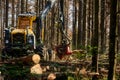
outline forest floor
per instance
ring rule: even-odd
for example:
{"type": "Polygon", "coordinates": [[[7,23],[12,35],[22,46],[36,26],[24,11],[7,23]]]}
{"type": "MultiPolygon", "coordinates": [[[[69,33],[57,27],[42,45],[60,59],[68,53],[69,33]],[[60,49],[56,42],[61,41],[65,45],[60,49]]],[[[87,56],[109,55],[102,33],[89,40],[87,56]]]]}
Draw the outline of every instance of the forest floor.
{"type": "MultiPolygon", "coordinates": [[[[98,64],[98,72],[91,72],[91,57],[92,57],[91,55],[81,54],[72,54],[74,55],[67,56],[62,59],[62,60],[57,57],[55,61],[45,61],[41,60],[39,64],[41,65],[42,69],[44,69],[44,71],[42,75],[42,76],[47,77],[48,77],[49,74],[52,73],[58,76],[65,75],[69,76],[71,79],[71,77],[75,79],[73,80],[91,80],[92,76],[97,75],[100,80],[107,80],[108,70],[108,65],[109,67],[108,60],[108,56],[107,54],[103,54],[99,55],[98,64]]],[[[116,76],[119,80],[120,76],[120,54],[118,54],[117,61],[118,62],[116,68],[116,76]]],[[[3,62],[0,62],[1,63],[0,66],[4,65],[3,62]]],[[[14,64],[16,63],[12,63],[12,67],[14,64]]],[[[29,68],[30,70],[30,66],[26,66],[29,68]]],[[[7,66],[9,65],[11,64],[7,64],[7,66]]],[[[36,76],[39,77],[41,76],[36,76]]],[[[67,78],[66,80],[68,80],[67,78]]]]}

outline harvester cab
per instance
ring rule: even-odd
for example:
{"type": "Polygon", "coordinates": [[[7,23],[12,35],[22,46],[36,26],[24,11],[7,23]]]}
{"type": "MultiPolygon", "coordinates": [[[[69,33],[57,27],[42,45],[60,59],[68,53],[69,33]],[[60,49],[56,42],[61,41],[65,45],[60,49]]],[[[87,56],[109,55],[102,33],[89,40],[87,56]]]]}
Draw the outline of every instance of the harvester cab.
{"type": "Polygon", "coordinates": [[[19,14],[18,17],[18,23],[16,28],[12,29],[5,29],[5,35],[4,40],[5,46],[2,52],[2,58],[3,60],[6,56],[13,57],[18,57],[25,56],[31,53],[35,53],[35,52],[40,54],[41,56],[42,54],[42,49],[39,45],[39,50],[37,45],[36,47],[37,42],[36,41],[36,31],[37,33],[36,29],[37,31],[36,27],[38,23],[36,20],[36,15],[32,13],[22,13],[24,14],[19,14]]]}

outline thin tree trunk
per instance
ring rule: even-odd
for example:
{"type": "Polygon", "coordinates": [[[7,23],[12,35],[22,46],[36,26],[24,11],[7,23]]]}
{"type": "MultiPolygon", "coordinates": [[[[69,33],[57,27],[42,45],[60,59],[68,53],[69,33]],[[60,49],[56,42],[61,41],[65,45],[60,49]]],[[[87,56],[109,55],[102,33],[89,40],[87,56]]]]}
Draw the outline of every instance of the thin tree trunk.
{"type": "MultiPolygon", "coordinates": [[[[94,31],[92,39],[92,49],[93,47],[92,52],[92,71],[94,72],[98,72],[98,29],[99,21],[98,17],[99,7],[99,0],[94,0],[94,30],[92,31],[94,31]]],[[[92,78],[92,80],[98,80],[97,75],[94,75],[92,78]]]]}
{"type": "Polygon", "coordinates": [[[118,26],[117,24],[118,28],[117,31],[118,29],[118,52],[120,52],[120,30],[119,32],[120,28],[120,1],[118,0],[117,4],[118,2],[117,7],[118,5],[118,14],[117,12],[118,16],[117,19],[118,17],[118,26]]]}
{"type": "Polygon", "coordinates": [[[1,9],[0,14],[0,18],[1,16],[0,21],[0,44],[1,42],[1,30],[2,26],[1,28],[2,22],[2,1],[0,0],[0,11],[1,9]]]}
{"type": "Polygon", "coordinates": [[[55,14],[55,8],[53,8],[51,14],[51,43],[50,41],[51,45],[52,48],[52,42],[55,42],[55,26],[54,28],[55,21],[55,16],[54,18],[55,14]]]}
{"type": "Polygon", "coordinates": [[[101,43],[100,48],[101,46],[100,53],[104,53],[105,49],[105,38],[104,40],[105,33],[104,22],[105,16],[104,18],[105,14],[105,0],[101,0],[101,19],[100,28],[101,36],[100,40],[101,38],[101,43]]]}
{"type": "Polygon", "coordinates": [[[91,25],[90,20],[91,22],[91,16],[90,18],[91,14],[91,0],[88,0],[88,14],[87,23],[88,21],[87,30],[87,39],[88,37],[87,42],[87,46],[91,45],[91,25]]]}
{"type": "Polygon", "coordinates": [[[28,0],[26,0],[26,12],[28,12],[28,0]]]}
{"type": "Polygon", "coordinates": [[[6,20],[6,26],[4,27],[8,28],[8,12],[9,8],[8,10],[9,6],[9,0],[6,0],[6,18],[5,16],[6,20]]]}
{"type": "Polygon", "coordinates": [[[25,8],[25,0],[21,0],[21,13],[24,13],[26,11],[25,8]]]}
{"type": "Polygon", "coordinates": [[[77,49],[80,49],[80,47],[82,44],[82,39],[81,41],[82,37],[81,39],[82,34],[81,36],[82,27],[81,29],[82,25],[81,23],[82,15],[82,2],[79,0],[79,7],[78,20],[78,30],[77,43],[77,49]]]}
{"type": "Polygon", "coordinates": [[[39,4],[39,0],[36,0],[35,7],[35,11],[37,16],[39,16],[39,9],[38,8],[39,4]]]}
{"type": "Polygon", "coordinates": [[[109,69],[108,76],[108,80],[116,80],[115,77],[115,73],[116,59],[116,53],[115,49],[116,49],[115,45],[116,37],[116,18],[117,20],[116,15],[117,17],[116,13],[117,5],[117,0],[111,0],[110,14],[110,35],[109,40],[110,38],[109,47],[109,69]]]}
{"type": "Polygon", "coordinates": [[[68,27],[69,29],[68,24],[68,15],[69,5],[69,1],[67,0],[65,0],[65,10],[64,8],[65,12],[65,22],[66,34],[68,33],[68,27]]]}
{"type": "Polygon", "coordinates": [[[83,4],[84,2],[83,7],[83,21],[82,34],[82,46],[85,47],[86,39],[85,40],[86,36],[86,8],[87,0],[83,0],[83,4]]]}
{"type": "Polygon", "coordinates": [[[12,0],[12,27],[14,27],[14,25],[15,19],[14,21],[15,17],[14,18],[15,14],[14,16],[15,13],[15,9],[14,7],[15,3],[14,0],[12,0]]]}
{"type": "Polygon", "coordinates": [[[77,12],[76,1],[77,0],[73,1],[74,10],[73,8],[74,12],[73,10],[73,23],[72,27],[73,29],[72,38],[73,42],[72,40],[72,45],[73,49],[76,49],[76,25],[77,19],[76,21],[77,17],[77,13],[76,15],[77,12]]]}
{"type": "Polygon", "coordinates": [[[3,2],[3,13],[2,14],[3,18],[1,19],[3,19],[2,28],[2,44],[4,40],[3,37],[4,39],[4,31],[3,33],[6,23],[5,25],[6,21],[5,16],[6,18],[5,14],[6,16],[6,11],[5,0],[3,2]]]}
{"type": "Polygon", "coordinates": [[[0,45],[2,42],[2,24],[3,14],[2,16],[3,9],[2,4],[2,0],[0,0],[0,11],[1,9],[0,15],[1,19],[0,17],[0,45]]]}
{"type": "Polygon", "coordinates": [[[104,0],[106,1],[105,4],[105,25],[104,23],[105,27],[105,31],[104,31],[106,35],[105,36],[105,40],[104,38],[105,42],[105,53],[108,53],[109,51],[109,32],[110,18],[110,0],[104,0]]]}
{"type": "Polygon", "coordinates": [[[18,0],[16,6],[17,6],[16,9],[16,27],[17,25],[17,19],[18,15],[20,12],[20,0],[18,0]]]}

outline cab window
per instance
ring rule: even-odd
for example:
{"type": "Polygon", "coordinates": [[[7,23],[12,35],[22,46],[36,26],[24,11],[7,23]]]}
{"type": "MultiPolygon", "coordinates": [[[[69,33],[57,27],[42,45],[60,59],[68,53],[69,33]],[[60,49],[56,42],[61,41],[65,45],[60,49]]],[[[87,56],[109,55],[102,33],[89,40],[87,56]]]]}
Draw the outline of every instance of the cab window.
{"type": "Polygon", "coordinates": [[[21,18],[19,21],[19,28],[21,29],[25,29],[30,26],[30,20],[25,18],[21,18]]]}

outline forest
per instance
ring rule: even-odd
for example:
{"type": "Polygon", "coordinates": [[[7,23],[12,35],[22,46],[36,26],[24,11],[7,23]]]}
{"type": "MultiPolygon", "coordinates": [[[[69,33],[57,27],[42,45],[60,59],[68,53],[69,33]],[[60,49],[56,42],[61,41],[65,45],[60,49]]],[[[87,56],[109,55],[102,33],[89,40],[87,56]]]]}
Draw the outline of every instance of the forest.
{"type": "Polygon", "coordinates": [[[120,22],[120,0],[0,0],[0,58],[0,80],[120,80],[120,22]]]}

